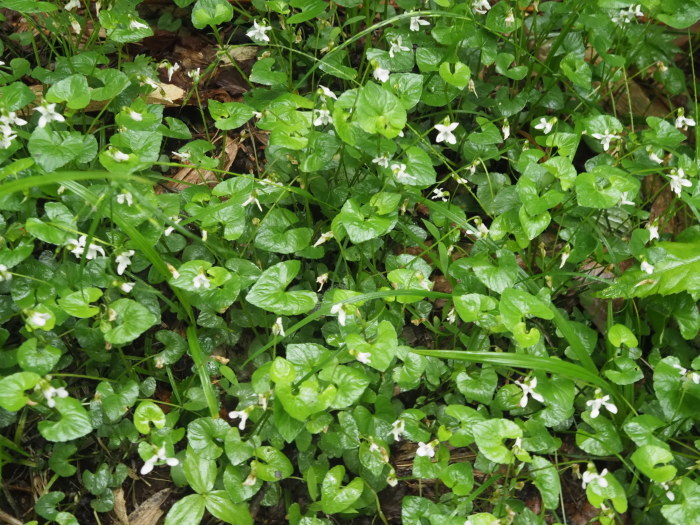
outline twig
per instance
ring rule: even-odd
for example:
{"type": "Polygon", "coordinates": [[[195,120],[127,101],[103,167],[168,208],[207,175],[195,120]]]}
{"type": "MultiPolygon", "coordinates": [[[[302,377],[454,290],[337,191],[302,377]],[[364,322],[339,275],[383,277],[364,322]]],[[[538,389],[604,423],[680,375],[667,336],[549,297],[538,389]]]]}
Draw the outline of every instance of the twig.
{"type": "Polygon", "coordinates": [[[15,518],[9,514],[1,510],[0,509],[0,521],[9,525],[23,525],[23,522],[15,518]]]}

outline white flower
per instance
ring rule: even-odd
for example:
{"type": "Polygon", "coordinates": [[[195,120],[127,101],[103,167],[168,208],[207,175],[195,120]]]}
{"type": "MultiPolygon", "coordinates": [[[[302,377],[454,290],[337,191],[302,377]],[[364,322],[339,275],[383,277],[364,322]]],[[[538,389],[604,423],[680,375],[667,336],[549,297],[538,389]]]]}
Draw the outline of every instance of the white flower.
{"type": "Polygon", "coordinates": [[[329,232],[322,233],[319,238],[313,245],[313,247],[317,247],[325,243],[331,239],[334,238],[334,233],[331,231],[327,231],[329,232]]]}
{"type": "Polygon", "coordinates": [[[333,122],[329,109],[320,109],[318,110],[314,109],[313,113],[316,117],[313,122],[314,126],[321,126],[329,124],[333,122]]]}
{"type": "Polygon", "coordinates": [[[115,261],[118,266],[117,271],[118,275],[122,275],[127,268],[131,265],[131,257],[135,254],[134,250],[128,250],[121,253],[115,257],[115,261]]]}
{"type": "Polygon", "coordinates": [[[268,397],[265,393],[261,393],[259,394],[258,395],[258,403],[264,412],[265,411],[266,411],[268,407],[268,397]]]}
{"type": "Polygon", "coordinates": [[[654,162],[658,164],[661,164],[665,161],[660,157],[659,157],[655,151],[650,147],[647,147],[646,149],[648,156],[649,159],[654,162]]]}
{"type": "Polygon", "coordinates": [[[696,385],[700,384],[700,373],[698,372],[693,371],[688,374],[687,377],[689,379],[696,385]]]}
{"type": "Polygon", "coordinates": [[[200,67],[187,72],[188,78],[189,76],[192,80],[194,84],[198,83],[201,77],[200,67]]]}
{"type": "Polygon", "coordinates": [[[110,148],[107,153],[115,162],[124,162],[129,160],[130,156],[115,148],[110,148]]]}
{"type": "Polygon", "coordinates": [[[166,68],[167,75],[168,77],[168,81],[171,82],[174,72],[180,69],[180,67],[179,63],[172,64],[167,61],[165,61],[160,64],[159,68],[166,68]]]}
{"type": "Polygon", "coordinates": [[[143,116],[142,114],[132,110],[129,110],[129,116],[132,120],[137,121],[141,121],[143,120],[143,116]]]}
{"type": "Polygon", "coordinates": [[[369,352],[358,352],[356,355],[357,362],[358,361],[363,364],[368,364],[370,363],[371,355],[369,352]]]}
{"type": "Polygon", "coordinates": [[[511,25],[515,23],[515,20],[514,13],[513,8],[509,9],[508,13],[504,21],[506,25],[511,25]]]}
{"type": "Polygon", "coordinates": [[[475,0],[472,4],[472,9],[476,12],[480,14],[485,14],[491,9],[491,5],[489,4],[488,0],[475,0]]]}
{"type": "Polygon", "coordinates": [[[326,271],[326,273],[320,275],[316,278],[316,282],[319,286],[318,290],[316,291],[320,292],[328,280],[329,275],[326,271]]]}
{"type": "Polygon", "coordinates": [[[623,192],[620,199],[620,204],[623,205],[630,205],[634,206],[636,202],[629,200],[628,196],[629,192],[623,192]]]}
{"type": "Polygon", "coordinates": [[[564,251],[563,251],[561,255],[561,260],[559,268],[563,268],[567,261],[570,255],[570,251],[568,249],[564,251]]]}
{"type": "Polygon", "coordinates": [[[209,289],[211,285],[209,279],[206,274],[202,271],[201,271],[193,278],[192,283],[193,288],[198,289],[202,288],[209,289]]]}
{"type": "Polygon", "coordinates": [[[231,411],[228,415],[230,419],[235,419],[240,418],[240,422],[238,426],[239,430],[244,431],[246,423],[248,419],[248,411],[244,410],[240,411],[231,411]]]}
{"type": "Polygon", "coordinates": [[[122,204],[126,203],[128,207],[133,204],[133,197],[131,193],[127,191],[124,191],[116,196],[116,200],[118,204],[122,204]]]}
{"type": "Polygon", "coordinates": [[[325,86],[319,84],[319,89],[321,92],[321,96],[324,97],[329,97],[334,99],[337,100],[337,96],[330,89],[325,86]]]}
{"type": "Polygon", "coordinates": [[[659,484],[664,491],[666,496],[670,501],[674,501],[675,499],[675,495],[672,490],[669,483],[663,482],[659,483],[659,484]]]}
{"type": "MultiPolygon", "coordinates": [[[[173,226],[169,226],[165,228],[164,232],[164,236],[168,236],[172,234],[175,229],[175,227],[173,226]]],[[[177,224],[181,222],[181,218],[180,218],[176,216],[170,218],[170,220],[176,224],[177,224]]]]}
{"type": "Polygon", "coordinates": [[[595,133],[591,134],[592,137],[600,141],[604,151],[608,151],[610,144],[611,140],[621,139],[622,137],[618,135],[612,134],[607,128],[604,133],[595,133]]]}
{"type": "Polygon", "coordinates": [[[627,24],[631,22],[637,18],[635,17],[642,17],[645,15],[641,10],[641,5],[630,5],[627,9],[623,9],[619,10],[617,15],[610,17],[612,21],[617,24],[627,24]]]}
{"type": "Polygon", "coordinates": [[[263,210],[259,201],[257,198],[257,194],[254,190],[250,195],[248,199],[241,206],[245,207],[252,203],[256,204],[259,210],[262,212],[263,210]]]}
{"type": "Polygon", "coordinates": [[[1,137],[0,140],[0,149],[7,149],[12,145],[12,141],[16,138],[17,138],[17,135],[13,133],[3,133],[2,139],[1,137]]]}
{"type": "Polygon", "coordinates": [[[434,200],[441,200],[444,202],[448,202],[449,192],[445,191],[441,188],[435,188],[434,190],[433,188],[431,199],[434,200]]]}
{"type": "Polygon", "coordinates": [[[414,177],[406,172],[406,165],[402,163],[391,164],[391,168],[395,177],[398,182],[406,184],[412,181],[415,181],[415,177],[414,177]]]}
{"type": "Polygon", "coordinates": [[[30,324],[40,328],[44,327],[51,318],[51,316],[49,313],[45,313],[34,311],[32,311],[28,317],[28,321],[30,324]]]}
{"type": "Polygon", "coordinates": [[[546,135],[552,131],[553,127],[557,120],[556,117],[548,120],[542,116],[538,123],[534,127],[534,129],[540,130],[546,135]]]}
{"type": "Polygon", "coordinates": [[[642,261],[640,268],[643,271],[648,274],[652,274],[654,271],[654,266],[650,264],[646,261],[642,261]]]}
{"type": "Polygon", "coordinates": [[[174,266],[169,263],[166,263],[166,265],[171,274],[174,279],[178,279],[180,276],[179,272],[178,271],[174,266]]]}
{"type": "Polygon", "coordinates": [[[179,465],[179,459],[172,457],[167,457],[167,453],[165,449],[165,446],[161,446],[155,454],[145,461],[143,466],[140,471],[141,475],[145,475],[149,473],[153,470],[154,465],[159,461],[165,461],[167,465],[173,467],[179,465]]]}
{"type": "Polygon", "coordinates": [[[683,187],[689,187],[693,185],[689,180],[685,179],[685,174],[683,168],[673,169],[669,176],[670,180],[670,186],[673,192],[675,192],[680,197],[683,187]]]}
{"type": "Polygon", "coordinates": [[[252,469],[251,470],[251,471],[242,484],[244,486],[253,486],[256,484],[257,480],[257,474],[256,470],[252,469]]]}
{"type": "Polygon", "coordinates": [[[600,394],[602,393],[600,389],[596,389],[595,395],[596,397],[594,399],[586,401],[586,405],[591,408],[591,418],[594,419],[599,416],[601,407],[603,407],[609,412],[615,415],[618,411],[617,407],[613,403],[609,402],[610,397],[609,395],[601,396],[600,394]]]}
{"type": "Polygon", "coordinates": [[[527,379],[522,383],[517,380],[513,382],[522,389],[523,395],[519,403],[520,407],[525,408],[528,403],[528,396],[530,396],[535,400],[541,402],[545,401],[542,395],[534,391],[537,385],[537,380],[536,376],[531,378],[527,379]]]}
{"type": "Polygon", "coordinates": [[[9,272],[8,268],[4,264],[0,264],[0,282],[6,281],[10,281],[13,277],[12,273],[9,272]]]}
{"type": "Polygon", "coordinates": [[[43,390],[42,392],[47,402],[47,406],[51,408],[55,408],[56,404],[54,397],[64,398],[68,397],[69,394],[64,387],[60,387],[56,388],[49,386],[48,388],[43,390]]]}
{"type": "Polygon", "coordinates": [[[149,26],[133,18],[129,18],[130,22],[129,23],[129,28],[133,30],[143,29],[147,29],[150,27],[149,26]]]}
{"type": "MultiPolygon", "coordinates": [[[[81,235],[78,240],[72,239],[68,240],[67,245],[74,247],[70,250],[76,257],[80,258],[86,250],[87,235],[81,235]]],[[[90,243],[87,247],[86,259],[89,260],[95,259],[99,252],[102,256],[106,256],[104,249],[98,245],[90,243]]]]}
{"type": "Polygon", "coordinates": [[[657,225],[650,223],[646,224],[646,228],[649,232],[649,237],[650,235],[649,241],[651,241],[655,239],[660,239],[659,231],[657,225]]]}
{"type": "Polygon", "coordinates": [[[418,447],[416,451],[416,456],[422,456],[432,458],[435,456],[435,452],[434,447],[432,443],[427,443],[419,442],[418,447]]]}
{"type": "Polygon", "coordinates": [[[140,82],[147,85],[153,89],[154,90],[158,90],[160,89],[160,85],[155,81],[149,77],[141,75],[138,78],[140,82]]]}
{"type": "Polygon", "coordinates": [[[38,127],[43,128],[48,124],[52,122],[65,122],[65,118],[59,113],[55,111],[56,105],[55,103],[47,104],[45,102],[41,105],[36,107],[33,111],[38,111],[41,115],[38,122],[38,127]]]}
{"type": "Polygon", "coordinates": [[[397,36],[394,40],[392,40],[390,44],[389,54],[392,59],[396,53],[403,51],[410,51],[410,48],[402,45],[402,36],[397,36]]]}
{"type": "Polygon", "coordinates": [[[401,419],[396,419],[392,424],[392,429],[390,433],[392,434],[395,441],[400,441],[402,435],[405,430],[405,422],[401,419]]]}
{"type": "Polygon", "coordinates": [[[337,303],[332,306],[330,312],[332,314],[337,314],[338,318],[338,321],[341,326],[345,326],[346,320],[346,312],[343,303],[337,303]]]}
{"type": "Polygon", "coordinates": [[[385,82],[389,79],[390,71],[391,70],[385,69],[379,66],[375,68],[373,72],[373,76],[377,81],[383,83],[385,82]]]}
{"type": "Polygon", "coordinates": [[[0,123],[8,126],[13,125],[22,126],[28,123],[27,121],[21,118],[17,117],[17,113],[13,111],[2,115],[0,115],[0,123]]]}
{"type": "Polygon", "coordinates": [[[676,363],[672,364],[671,366],[674,368],[678,370],[680,375],[683,376],[687,374],[688,370],[681,365],[676,363]]]}
{"type": "Polygon", "coordinates": [[[257,42],[269,42],[270,40],[269,35],[265,34],[273,28],[264,24],[258,24],[257,20],[253,20],[253,26],[246,34],[248,37],[257,42]]]}
{"type": "Polygon", "coordinates": [[[282,337],[285,337],[285,333],[284,328],[282,322],[282,318],[278,317],[272,327],[272,331],[273,335],[278,335],[282,337]]]}
{"type": "Polygon", "coordinates": [[[684,131],[688,130],[688,126],[695,126],[696,122],[694,119],[685,117],[682,109],[679,109],[677,118],[675,120],[675,127],[684,131]]]}
{"type": "Polygon", "coordinates": [[[457,140],[453,132],[459,125],[458,121],[450,124],[448,119],[445,119],[446,124],[436,124],[435,129],[439,132],[436,138],[436,143],[445,142],[449,144],[456,144],[457,140]]]}
{"type": "Polygon", "coordinates": [[[192,155],[188,152],[181,152],[183,153],[173,151],[172,154],[174,156],[181,160],[189,160],[191,156],[192,155]]]}
{"type": "Polygon", "coordinates": [[[70,0],[64,7],[65,11],[70,11],[74,9],[79,8],[81,5],[79,0],[70,0]]]}
{"type": "Polygon", "coordinates": [[[508,120],[504,120],[503,123],[501,130],[502,130],[503,138],[504,142],[510,135],[510,128],[508,120]]]}
{"type": "Polygon", "coordinates": [[[417,16],[415,16],[410,18],[410,22],[409,29],[412,31],[420,31],[420,27],[426,25],[430,25],[430,22],[424,20],[417,16]]]}
{"type": "Polygon", "coordinates": [[[601,488],[605,488],[608,486],[608,482],[605,477],[608,473],[607,468],[602,470],[599,474],[593,470],[593,465],[589,463],[589,469],[583,473],[582,478],[582,487],[585,489],[587,485],[595,481],[601,488]]]}
{"type": "Polygon", "coordinates": [[[446,317],[446,321],[451,324],[455,323],[456,321],[456,312],[454,307],[452,307],[448,313],[446,317]]]}
{"type": "Polygon", "coordinates": [[[376,164],[381,167],[386,168],[388,168],[390,159],[389,155],[385,153],[383,155],[373,158],[372,163],[376,164]]]}
{"type": "Polygon", "coordinates": [[[387,484],[392,487],[393,487],[397,486],[398,482],[395,469],[392,468],[392,469],[386,479],[387,484]]]}
{"type": "Polygon", "coordinates": [[[132,282],[124,282],[119,284],[119,289],[125,293],[130,293],[133,289],[136,283],[132,282]]]}

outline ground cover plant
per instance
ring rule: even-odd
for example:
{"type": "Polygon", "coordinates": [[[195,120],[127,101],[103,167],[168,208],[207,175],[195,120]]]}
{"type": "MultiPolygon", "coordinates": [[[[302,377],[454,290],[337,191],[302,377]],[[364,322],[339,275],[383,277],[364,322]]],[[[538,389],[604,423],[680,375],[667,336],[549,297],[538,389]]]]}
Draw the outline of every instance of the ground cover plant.
{"type": "Polygon", "coordinates": [[[699,342],[700,250],[696,57],[699,1],[365,0],[148,0],[0,0],[0,493],[0,522],[78,524],[321,523],[492,524],[593,523],[700,523],[699,342]]]}

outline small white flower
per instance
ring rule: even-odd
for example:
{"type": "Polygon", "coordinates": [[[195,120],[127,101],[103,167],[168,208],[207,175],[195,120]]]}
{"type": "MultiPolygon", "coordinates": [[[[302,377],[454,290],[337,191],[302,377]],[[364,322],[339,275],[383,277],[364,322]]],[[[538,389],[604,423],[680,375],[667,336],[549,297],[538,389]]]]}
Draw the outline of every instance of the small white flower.
{"type": "Polygon", "coordinates": [[[609,402],[610,397],[609,395],[601,396],[601,390],[596,388],[595,394],[595,398],[591,400],[586,401],[586,405],[591,408],[591,418],[594,419],[598,417],[600,413],[600,409],[603,407],[609,412],[615,415],[618,411],[617,407],[613,403],[609,402]]]}
{"type": "Polygon", "coordinates": [[[159,461],[165,461],[167,465],[173,467],[179,465],[179,459],[172,457],[167,457],[167,453],[164,445],[156,452],[157,453],[144,462],[144,465],[140,471],[141,475],[145,475],[149,473],[153,470],[154,465],[159,461]]]}
{"type": "Polygon", "coordinates": [[[670,365],[674,368],[678,370],[680,375],[683,376],[687,374],[688,370],[681,365],[679,364],[674,363],[674,364],[670,365]]]}
{"type": "Polygon", "coordinates": [[[389,54],[392,59],[396,53],[403,51],[410,51],[410,48],[402,45],[402,36],[397,36],[394,40],[392,40],[390,44],[389,54]]]}
{"type": "Polygon", "coordinates": [[[259,210],[262,212],[263,210],[259,201],[257,198],[257,194],[254,190],[250,195],[248,199],[241,206],[245,207],[252,203],[256,204],[259,210]]]}
{"type": "Polygon", "coordinates": [[[455,309],[453,306],[448,313],[446,317],[446,321],[451,324],[455,323],[457,318],[455,309]]]}
{"type": "Polygon", "coordinates": [[[8,149],[12,145],[12,141],[17,138],[17,134],[3,134],[2,138],[0,138],[0,149],[8,149]]]}
{"type": "Polygon", "coordinates": [[[412,181],[415,181],[415,177],[414,177],[406,172],[406,165],[402,163],[391,164],[391,168],[395,177],[398,182],[406,184],[412,181]]]}
{"type": "Polygon", "coordinates": [[[370,363],[371,355],[369,352],[358,352],[356,356],[357,361],[358,361],[363,364],[368,364],[370,363]]]}
{"type": "Polygon", "coordinates": [[[179,272],[178,271],[174,266],[169,263],[166,263],[167,267],[171,274],[174,279],[178,279],[180,276],[179,272]]]}
{"type": "Polygon", "coordinates": [[[131,193],[127,191],[123,191],[125,192],[122,192],[116,196],[116,200],[118,204],[125,204],[125,203],[130,207],[133,203],[133,197],[131,193]]]}
{"type": "Polygon", "coordinates": [[[165,68],[166,70],[167,75],[168,79],[168,83],[172,81],[172,77],[174,73],[175,72],[180,69],[180,64],[176,62],[175,64],[171,64],[171,63],[167,61],[163,61],[159,66],[161,68],[165,68]]]}
{"type": "Polygon", "coordinates": [[[45,313],[33,311],[29,314],[28,321],[30,324],[40,328],[44,327],[52,317],[49,313],[45,313]]]}
{"type": "Polygon", "coordinates": [[[438,199],[444,202],[448,202],[449,192],[445,191],[441,188],[435,188],[434,190],[433,188],[431,199],[434,200],[438,200],[438,199]]]}
{"type": "Polygon", "coordinates": [[[663,164],[664,160],[660,157],[657,154],[652,148],[648,147],[647,149],[648,157],[651,161],[656,163],[659,164],[663,164]]]}
{"type": "Polygon", "coordinates": [[[129,20],[129,28],[133,30],[144,29],[148,29],[149,27],[148,25],[141,22],[135,19],[130,17],[129,20]]]}
{"type": "Polygon", "coordinates": [[[400,441],[402,435],[405,430],[405,422],[401,419],[396,419],[392,424],[392,429],[390,434],[392,434],[395,441],[400,441]]]}
{"type": "Polygon", "coordinates": [[[504,21],[506,25],[513,25],[515,22],[515,18],[513,9],[511,7],[508,12],[507,16],[505,17],[504,21]]]}
{"type": "MultiPolygon", "coordinates": [[[[168,236],[172,234],[175,229],[175,227],[173,226],[169,226],[165,228],[164,232],[164,236],[168,236]]],[[[181,218],[180,218],[176,216],[170,218],[170,220],[176,224],[177,224],[181,222],[181,218]]]]}
{"type": "Polygon", "coordinates": [[[660,237],[658,227],[656,224],[648,223],[645,228],[649,231],[649,237],[650,235],[649,241],[651,241],[655,239],[660,239],[660,237]]]}
{"type": "Polygon", "coordinates": [[[115,261],[118,265],[117,272],[118,275],[122,275],[127,268],[131,265],[131,257],[135,254],[134,250],[128,250],[121,253],[115,257],[115,261]]]}
{"type": "Polygon", "coordinates": [[[696,122],[694,119],[685,117],[682,109],[679,109],[677,118],[675,120],[675,127],[684,131],[686,131],[689,126],[695,126],[696,122]]]}
{"type": "Polygon", "coordinates": [[[435,129],[439,132],[436,138],[436,143],[445,142],[449,144],[456,144],[457,140],[453,132],[459,125],[458,121],[450,124],[448,119],[445,119],[446,124],[436,124],[435,129]]]}
{"type": "Polygon", "coordinates": [[[687,377],[689,379],[696,385],[700,384],[700,373],[698,372],[693,371],[688,374],[687,377]]]}
{"type": "Polygon", "coordinates": [[[591,134],[592,137],[600,141],[604,151],[608,151],[611,141],[614,140],[621,139],[622,137],[618,135],[612,134],[607,128],[604,133],[595,133],[591,134]]]}
{"type": "Polygon", "coordinates": [[[242,484],[244,486],[253,486],[256,484],[257,480],[257,473],[255,469],[252,469],[251,471],[242,484]]]}
{"type": "Polygon", "coordinates": [[[136,283],[132,282],[124,282],[119,284],[119,289],[125,293],[130,293],[133,289],[136,283]]]}
{"type": "Polygon", "coordinates": [[[52,122],[65,122],[65,118],[59,113],[55,111],[56,105],[55,103],[46,104],[45,102],[35,108],[34,111],[38,111],[41,115],[38,122],[38,127],[43,128],[48,124],[52,122]]]}
{"type": "Polygon", "coordinates": [[[269,42],[270,40],[269,35],[265,34],[273,28],[264,24],[258,24],[257,20],[253,20],[253,26],[246,34],[250,39],[260,43],[265,42],[269,42]]]}
{"type": "Polygon", "coordinates": [[[154,80],[149,77],[141,75],[137,77],[139,78],[138,79],[142,84],[146,84],[154,90],[158,90],[161,89],[159,84],[154,80]]]}
{"type": "Polygon", "coordinates": [[[273,335],[278,335],[282,337],[285,337],[285,333],[281,317],[277,317],[277,318],[275,322],[272,327],[272,331],[273,335]]]}
{"type": "Polygon", "coordinates": [[[390,71],[391,70],[385,69],[379,66],[375,68],[373,72],[373,76],[378,82],[383,83],[385,82],[389,79],[390,71]]]}
{"type": "Polygon", "coordinates": [[[244,431],[246,423],[248,419],[248,411],[244,410],[240,411],[231,411],[228,415],[230,419],[235,419],[240,418],[240,422],[238,426],[239,430],[244,431]]]}
{"type": "Polygon", "coordinates": [[[432,443],[427,443],[419,442],[418,447],[416,451],[416,456],[422,456],[432,458],[435,456],[435,452],[434,447],[432,443]]]}
{"type": "Polygon", "coordinates": [[[21,118],[17,117],[17,113],[13,111],[2,115],[0,115],[0,123],[9,126],[13,125],[22,126],[27,124],[27,121],[21,118]]]}
{"type": "Polygon", "coordinates": [[[46,400],[48,407],[53,408],[56,406],[55,397],[62,398],[66,398],[69,394],[64,387],[60,387],[56,388],[50,386],[42,391],[42,392],[46,400]]]}
{"type": "Polygon", "coordinates": [[[390,167],[389,166],[389,161],[391,160],[389,155],[385,153],[383,155],[376,157],[372,160],[372,163],[376,164],[381,167],[386,168],[390,167]]]}
{"type": "Polygon", "coordinates": [[[683,187],[688,187],[693,186],[691,182],[685,178],[685,174],[683,168],[673,169],[669,176],[670,180],[670,186],[672,190],[677,196],[681,195],[683,187]]]}
{"type": "Polygon", "coordinates": [[[570,251],[568,248],[568,244],[566,249],[561,253],[561,260],[559,268],[563,268],[567,261],[570,255],[570,251]]]}
{"type": "Polygon", "coordinates": [[[545,135],[549,134],[552,130],[554,125],[557,121],[556,116],[548,120],[542,116],[538,123],[534,127],[534,129],[541,130],[545,135]]]}
{"type": "Polygon", "coordinates": [[[329,276],[329,275],[326,271],[326,273],[320,275],[316,278],[316,282],[319,286],[317,292],[320,292],[323,288],[327,281],[329,276]]]}
{"type": "Polygon", "coordinates": [[[124,162],[129,160],[130,156],[127,154],[115,148],[110,148],[107,152],[108,155],[116,162],[124,162]]]}
{"type": "Polygon", "coordinates": [[[330,89],[325,86],[319,84],[319,88],[322,97],[329,97],[333,99],[337,100],[337,96],[330,89]]]}
{"type": "Polygon", "coordinates": [[[265,393],[261,393],[259,394],[258,395],[258,403],[264,412],[265,411],[266,411],[268,407],[268,397],[265,393]]]}
{"type": "Polygon", "coordinates": [[[193,278],[192,283],[193,288],[198,289],[202,288],[209,289],[211,285],[210,281],[206,274],[202,271],[201,271],[193,278]]]}
{"type": "Polygon", "coordinates": [[[623,192],[620,199],[620,204],[623,205],[630,205],[634,206],[636,202],[629,200],[628,196],[629,192],[623,192]]]}
{"type": "Polygon", "coordinates": [[[140,474],[142,475],[146,475],[150,473],[152,471],[157,460],[156,456],[152,456],[152,457],[145,461],[144,464],[140,470],[140,474]]]}
{"type": "Polygon", "coordinates": [[[534,391],[537,385],[537,377],[532,377],[525,380],[524,382],[514,381],[515,384],[520,387],[523,393],[522,397],[519,403],[520,407],[525,408],[528,403],[528,396],[530,396],[535,400],[539,402],[545,401],[542,395],[534,391]]]}
{"type": "Polygon", "coordinates": [[[314,126],[321,126],[329,124],[333,122],[329,109],[316,109],[312,111],[315,117],[313,122],[314,126]]]}
{"type": "Polygon", "coordinates": [[[643,18],[644,14],[641,10],[641,5],[632,5],[625,9],[622,9],[618,11],[617,15],[611,17],[612,21],[617,24],[626,24],[630,23],[638,17],[643,18]]]}
{"type": "Polygon", "coordinates": [[[322,233],[319,238],[313,245],[313,247],[317,247],[325,243],[331,239],[334,238],[334,233],[331,231],[327,231],[329,232],[322,233]]]}
{"type": "Polygon", "coordinates": [[[9,281],[12,279],[13,275],[9,271],[6,265],[2,264],[0,264],[0,282],[9,281]]]}
{"type": "Polygon", "coordinates": [[[187,72],[188,78],[189,76],[192,80],[194,84],[198,84],[199,81],[201,77],[201,73],[200,68],[196,68],[187,72]]]}
{"type": "Polygon", "coordinates": [[[142,114],[132,110],[129,110],[129,116],[132,120],[137,121],[141,121],[143,120],[143,116],[142,114]]]}
{"type": "Polygon", "coordinates": [[[595,481],[602,488],[606,488],[608,485],[608,481],[604,478],[608,473],[607,468],[598,473],[593,470],[595,467],[591,464],[589,464],[589,469],[583,473],[582,478],[582,487],[585,489],[587,485],[595,481]]]}
{"type": "Polygon", "coordinates": [[[188,152],[181,152],[183,153],[173,151],[172,154],[174,156],[181,160],[189,160],[191,156],[192,155],[188,152]]]}
{"type": "Polygon", "coordinates": [[[472,9],[476,12],[480,14],[485,14],[491,9],[491,5],[489,4],[488,0],[475,0],[472,4],[472,9]]]}
{"type": "Polygon", "coordinates": [[[503,123],[501,130],[502,130],[503,138],[504,142],[510,135],[510,128],[508,120],[504,120],[503,123]]]}
{"type": "Polygon", "coordinates": [[[81,5],[79,0],[70,0],[64,7],[65,11],[70,11],[74,9],[79,8],[81,5]]]}
{"type": "Polygon", "coordinates": [[[431,22],[424,20],[418,16],[415,16],[410,18],[410,22],[409,29],[414,32],[419,31],[421,26],[429,26],[431,22]]]}
{"type": "Polygon", "coordinates": [[[393,487],[397,486],[398,482],[395,469],[392,468],[392,469],[386,479],[387,484],[392,487],[393,487]]]}
{"type": "MultiPolygon", "coordinates": [[[[82,256],[86,249],[87,235],[81,235],[78,240],[72,239],[68,240],[67,245],[74,247],[69,251],[79,258],[82,256]]],[[[90,243],[87,247],[86,259],[91,260],[96,258],[98,253],[105,257],[106,255],[104,249],[98,245],[90,243]]]]}
{"type": "Polygon", "coordinates": [[[337,303],[332,306],[330,312],[332,314],[337,314],[338,318],[338,321],[341,326],[345,326],[346,320],[346,312],[342,303],[337,303]]]}
{"type": "Polygon", "coordinates": [[[675,501],[675,495],[672,490],[669,483],[663,482],[659,483],[659,484],[665,492],[666,497],[671,501],[675,501]]]}
{"type": "Polygon", "coordinates": [[[643,271],[648,274],[652,274],[654,271],[654,266],[650,264],[646,261],[642,261],[640,268],[643,271]]]}

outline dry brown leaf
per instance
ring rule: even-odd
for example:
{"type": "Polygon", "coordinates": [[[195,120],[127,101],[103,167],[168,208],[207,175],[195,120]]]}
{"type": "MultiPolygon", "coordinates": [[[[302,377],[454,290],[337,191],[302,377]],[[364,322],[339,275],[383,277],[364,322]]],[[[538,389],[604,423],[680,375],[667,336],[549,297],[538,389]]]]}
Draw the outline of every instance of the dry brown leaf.
{"type": "Polygon", "coordinates": [[[116,522],[112,525],[130,525],[128,516],[126,508],[126,503],[123,489],[120,487],[114,491],[114,507],[113,511],[116,516],[116,522]]]}
{"type": "Polygon", "coordinates": [[[138,506],[128,517],[128,525],[156,525],[164,512],[161,507],[167,500],[173,489],[167,488],[152,495],[138,506]]]}

